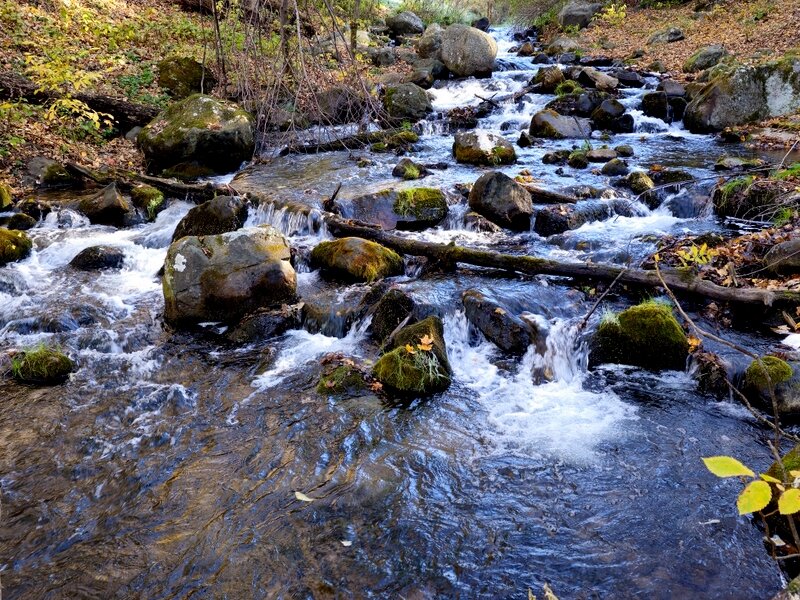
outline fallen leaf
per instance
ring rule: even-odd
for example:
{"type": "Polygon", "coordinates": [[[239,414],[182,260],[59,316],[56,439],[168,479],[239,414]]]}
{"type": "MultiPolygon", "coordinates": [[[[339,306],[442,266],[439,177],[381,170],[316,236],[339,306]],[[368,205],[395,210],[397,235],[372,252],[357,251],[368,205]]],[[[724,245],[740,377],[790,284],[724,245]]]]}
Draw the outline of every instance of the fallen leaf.
{"type": "Polygon", "coordinates": [[[309,497],[301,492],[295,490],[294,494],[296,499],[305,502],[313,502],[314,500],[315,499],[309,497]]]}
{"type": "Polygon", "coordinates": [[[344,547],[348,547],[352,546],[352,541],[346,540],[341,540],[341,543],[344,547]]]}
{"type": "Polygon", "coordinates": [[[410,344],[406,344],[405,349],[409,354],[415,354],[416,352],[416,351],[410,344]]]}
{"type": "Polygon", "coordinates": [[[505,315],[506,313],[506,311],[500,307],[496,307],[498,308],[495,308],[494,313],[501,315],[505,315]]]}

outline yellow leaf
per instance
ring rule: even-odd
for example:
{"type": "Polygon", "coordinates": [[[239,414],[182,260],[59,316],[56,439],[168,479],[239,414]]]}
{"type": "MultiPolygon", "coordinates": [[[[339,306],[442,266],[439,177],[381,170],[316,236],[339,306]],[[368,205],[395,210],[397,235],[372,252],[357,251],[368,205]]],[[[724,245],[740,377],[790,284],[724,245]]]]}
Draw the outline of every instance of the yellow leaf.
{"type": "Polygon", "coordinates": [[[505,315],[506,313],[506,311],[500,307],[496,307],[494,311],[494,313],[501,315],[505,315]]]}
{"type": "Polygon", "coordinates": [[[800,489],[794,488],[790,488],[781,495],[778,502],[778,506],[780,514],[788,515],[796,513],[800,511],[800,489]]]}
{"type": "Polygon", "coordinates": [[[659,262],[660,261],[660,257],[659,253],[655,253],[657,254],[654,254],[653,258],[655,262],[659,262]]]}
{"type": "Polygon", "coordinates": [[[702,342],[700,339],[694,336],[689,336],[688,339],[689,348],[689,352],[692,353],[701,346],[702,342]]]}
{"type": "Polygon", "coordinates": [[[792,477],[796,477],[794,478],[800,477],[800,471],[796,470],[790,470],[789,473],[792,477]]]}
{"type": "Polygon", "coordinates": [[[434,338],[427,334],[424,334],[420,340],[420,343],[424,345],[432,345],[434,341],[434,338]]]}
{"type": "Polygon", "coordinates": [[[766,474],[760,474],[759,477],[763,480],[769,483],[779,484],[783,483],[781,481],[776,478],[766,474]]]}
{"type": "Polygon", "coordinates": [[[405,348],[408,353],[411,354],[415,354],[416,352],[416,351],[410,344],[406,344],[405,348]]]}
{"type": "Polygon", "coordinates": [[[757,480],[747,485],[740,495],[737,500],[737,507],[741,515],[748,514],[762,510],[769,504],[772,496],[772,489],[769,484],[763,481],[757,480]]]}
{"type": "Polygon", "coordinates": [[[426,352],[431,350],[432,349],[432,345],[428,344],[418,344],[417,347],[419,350],[424,351],[426,352]]]}
{"type": "Polygon", "coordinates": [[[755,473],[740,462],[732,457],[728,456],[716,456],[714,457],[703,458],[703,461],[708,470],[715,475],[723,478],[728,477],[745,476],[754,477],[755,473]]]}
{"type": "Polygon", "coordinates": [[[295,490],[294,494],[296,499],[305,502],[313,502],[314,500],[315,499],[309,497],[301,492],[295,490]]]}

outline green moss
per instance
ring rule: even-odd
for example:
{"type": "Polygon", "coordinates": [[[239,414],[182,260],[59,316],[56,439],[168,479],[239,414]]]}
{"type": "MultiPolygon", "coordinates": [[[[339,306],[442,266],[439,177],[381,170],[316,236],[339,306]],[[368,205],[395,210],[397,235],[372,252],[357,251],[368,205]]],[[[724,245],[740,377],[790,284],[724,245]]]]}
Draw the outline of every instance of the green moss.
{"type": "Polygon", "coordinates": [[[579,169],[587,168],[588,164],[587,153],[582,150],[578,150],[571,152],[568,158],[568,166],[579,169]]]}
{"type": "Polygon", "coordinates": [[[132,203],[138,208],[144,209],[153,202],[163,202],[164,196],[160,190],[148,185],[136,185],[130,192],[132,203]]]}
{"type": "Polygon", "coordinates": [[[772,356],[765,356],[761,358],[761,364],[756,359],[749,365],[745,373],[745,386],[752,389],[759,390],[768,390],[770,381],[773,387],[781,383],[790,379],[793,375],[793,371],[790,365],[779,358],[772,356]]]}
{"type": "Polygon", "coordinates": [[[373,152],[377,152],[382,153],[387,151],[388,150],[388,146],[386,143],[382,142],[378,142],[371,145],[371,149],[373,152]]]}
{"type": "Polygon", "coordinates": [[[77,182],[62,165],[54,162],[47,165],[42,172],[40,180],[41,185],[48,187],[59,187],[72,185],[77,182]]]}
{"type": "Polygon", "coordinates": [[[555,93],[557,97],[561,98],[566,96],[575,94],[576,95],[582,94],[584,90],[576,81],[572,80],[566,80],[557,85],[555,89],[555,93]]]}
{"type": "Polygon", "coordinates": [[[11,207],[12,203],[12,198],[10,189],[7,185],[0,183],[0,211],[4,210],[11,207]]]}
{"type": "Polygon", "coordinates": [[[420,178],[421,174],[419,168],[415,165],[408,165],[405,169],[403,175],[403,179],[408,180],[416,180],[420,178]]]}
{"type": "Polygon", "coordinates": [[[319,394],[329,396],[344,396],[356,393],[365,388],[365,382],[362,374],[358,369],[353,366],[343,364],[327,370],[321,377],[316,389],[319,394]]]}
{"type": "Polygon", "coordinates": [[[795,163],[786,169],[776,172],[773,177],[776,179],[781,180],[793,179],[800,178],[800,162],[795,163]]]}
{"type": "Polygon", "coordinates": [[[373,375],[381,384],[393,391],[405,394],[428,394],[446,390],[450,383],[450,377],[443,369],[435,353],[416,350],[412,353],[402,346],[384,354],[375,365],[373,375]]]}
{"type": "Polygon", "coordinates": [[[419,141],[419,137],[414,131],[403,130],[393,134],[386,139],[386,147],[390,149],[405,148],[419,141]]]}
{"type": "Polygon", "coordinates": [[[722,206],[728,203],[735,194],[747,190],[752,185],[755,180],[755,176],[745,176],[743,177],[735,178],[728,181],[726,183],[719,187],[720,197],[721,201],[718,206],[722,206]]]}
{"type": "Polygon", "coordinates": [[[33,245],[31,239],[24,233],[20,231],[5,229],[0,229],[0,265],[2,265],[20,260],[28,256],[32,249],[33,245]]]}
{"type": "Polygon", "coordinates": [[[645,173],[640,171],[636,171],[629,174],[627,181],[632,192],[638,195],[643,194],[655,187],[654,183],[650,177],[645,173]]]}
{"type": "Polygon", "coordinates": [[[446,347],[443,335],[444,333],[442,321],[438,317],[430,316],[417,323],[404,327],[395,337],[392,341],[392,347],[404,347],[407,345],[414,347],[426,336],[433,339],[433,351],[443,366],[446,372],[450,371],[449,363],[447,357],[446,347]]]}
{"type": "MultiPolygon", "coordinates": [[[[782,457],[781,462],[783,465],[783,470],[788,474],[789,471],[800,470],[800,444],[799,444],[782,457]]],[[[768,470],[767,474],[778,479],[783,479],[782,474],[782,470],[779,464],[775,461],[768,470]]]]}
{"type": "Polygon", "coordinates": [[[350,237],[321,243],[314,248],[311,254],[311,262],[331,274],[347,279],[366,282],[370,282],[385,277],[402,274],[404,270],[404,265],[402,257],[393,251],[374,242],[357,238],[350,237]]]}
{"type": "Polygon", "coordinates": [[[42,344],[33,348],[23,351],[12,360],[12,374],[14,378],[25,383],[52,384],[63,382],[74,368],[72,360],[57,348],[51,348],[42,344]]]}
{"type": "Polygon", "coordinates": [[[418,219],[431,220],[439,221],[446,216],[448,208],[444,194],[439,189],[433,188],[412,188],[414,189],[403,190],[399,192],[393,207],[394,212],[400,215],[408,217],[412,216],[418,219]]]}

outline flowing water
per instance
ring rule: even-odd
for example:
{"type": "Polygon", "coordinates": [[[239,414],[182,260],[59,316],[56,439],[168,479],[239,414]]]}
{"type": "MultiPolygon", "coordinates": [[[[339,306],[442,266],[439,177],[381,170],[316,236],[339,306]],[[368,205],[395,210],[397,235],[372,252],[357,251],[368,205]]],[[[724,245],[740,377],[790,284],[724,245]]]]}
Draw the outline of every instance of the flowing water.
{"type": "MultiPolygon", "coordinates": [[[[80,367],[63,387],[36,389],[0,380],[0,580],[5,598],[525,598],[548,581],[560,598],[768,598],[781,587],[781,575],[750,520],[736,515],[737,482],[720,482],[704,470],[700,457],[730,453],[757,469],[768,466],[767,435],[738,405],[701,396],[689,374],[674,372],[655,374],[625,367],[587,371],[586,335],[577,326],[594,301],[550,278],[495,278],[491,272],[465,268],[453,275],[416,277],[414,267],[393,282],[443,318],[454,383],[448,391],[429,399],[396,406],[369,394],[345,400],[325,399],[315,392],[322,356],[333,351],[370,361],[379,353],[366,334],[368,321],[351,323],[337,315],[364,295],[366,286],[333,286],[298,262],[299,292],[307,302],[327,308],[331,317],[313,328],[292,331],[266,344],[234,346],[208,335],[164,331],[159,271],[174,227],[191,205],[176,200],[152,223],[125,230],[90,225],[75,212],[53,212],[31,232],[36,248],[30,259],[0,269],[0,349],[51,341],[64,346],[80,367]],[[550,329],[546,350],[509,361],[470,326],[459,309],[461,291],[473,287],[490,294],[516,312],[531,312],[550,329]],[[77,273],[66,266],[79,250],[100,243],[123,248],[126,266],[118,272],[77,273]],[[551,371],[553,380],[537,385],[533,373],[551,371]]],[[[424,123],[419,161],[451,165],[423,181],[446,190],[454,204],[443,226],[408,236],[519,253],[611,261],[639,260],[653,250],[653,234],[710,231],[721,227],[703,204],[688,218],[678,217],[666,206],[587,225],[547,241],[534,234],[480,233],[463,226],[464,201],[452,191],[454,183],[475,181],[481,170],[455,164],[451,157],[452,136],[436,117],[424,123]]],[[[360,169],[347,151],[316,156],[284,157],[236,176],[236,187],[269,189],[279,197],[316,208],[342,182],[342,205],[357,194],[399,184],[389,176],[397,157],[365,152],[376,164],[360,169]]],[[[637,164],[661,163],[708,177],[715,157],[724,152],[745,152],[635,113],[638,131],[612,140],[635,146],[637,164]]],[[[537,67],[508,53],[511,41],[500,39],[501,57],[508,68],[490,79],[453,81],[433,91],[437,112],[522,88],[537,67]]],[[[268,222],[280,227],[302,251],[328,236],[314,215],[262,206],[250,212],[249,225],[268,222]]],[[[569,169],[565,178],[539,160],[544,152],[570,145],[565,140],[519,151],[519,164],[502,169],[511,175],[527,167],[544,186],[604,185],[602,176],[569,169]]],[[[553,97],[532,95],[483,119],[481,125],[515,139],[532,114],[553,97]]],[[[759,349],[769,342],[755,334],[740,334],[739,341],[759,349]]],[[[671,201],[696,206],[699,196],[683,191],[671,201]]],[[[628,91],[624,102],[634,108],[642,91],[628,91]]]]}

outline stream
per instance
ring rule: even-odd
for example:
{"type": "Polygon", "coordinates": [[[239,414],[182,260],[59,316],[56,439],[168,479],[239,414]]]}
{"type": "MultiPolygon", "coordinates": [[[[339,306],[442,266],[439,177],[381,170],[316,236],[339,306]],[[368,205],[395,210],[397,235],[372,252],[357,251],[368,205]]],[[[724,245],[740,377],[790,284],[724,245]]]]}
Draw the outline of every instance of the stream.
{"type": "MultiPolygon", "coordinates": [[[[328,236],[305,216],[264,206],[250,212],[248,226],[272,222],[298,250],[298,294],[325,316],[313,328],[293,330],[269,343],[233,346],[209,335],[166,331],[162,324],[161,269],[174,228],[192,205],[175,200],[153,222],[126,229],[96,226],[69,209],[52,212],[30,231],[36,249],[28,259],[0,268],[0,349],[28,347],[42,341],[58,343],[77,361],[78,369],[64,386],[37,389],[0,379],[0,583],[6,600],[72,598],[526,598],[529,587],[538,596],[547,581],[559,598],[767,599],[782,588],[782,574],[764,547],[761,531],[735,510],[739,482],[718,480],[704,469],[701,456],[733,455],[756,470],[770,465],[766,433],[740,404],[702,396],[690,374],[609,366],[587,371],[587,335],[577,328],[595,299],[553,277],[502,278],[476,268],[420,277],[414,264],[392,282],[443,319],[454,385],[432,398],[398,406],[369,393],[342,401],[316,394],[322,356],[332,352],[374,361],[380,351],[366,334],[368,321],[349,322],[343,315],[367,293],[367,285],[335,286],[307,268],[303,253],[328,236]],[[461,292],[475,287],[516,311],[533,313],[550,327],[547,349],[510,360],[469,325],[461,309],[461,292]],[[98,244],[118,246],[126,252],[123,270],[82,273],[66,266],[80,250],[98,244]],[[532,371],[548,369],[554,380],[535,385],[532,371]]],[[[349,152],[281,157],[227,177],[238,190],[259,189],[318,208],[341,181],[341,205],[357,195],[390,187],[439,186],[451,199],[450,216],[437,228],[402,235],[514,253],[620,263],[640,261],[654,250],[655,235],[723,230],[708,204],[708,189],[698,185],[673,194],[655,211],[638,204],[635,216],[615,216],[545,240],[534,233],[483,233],[465,227],[466,202],[453,187],[476,180],[484,169],[454,163],[452,140],[440,113],[523,88],[539,66],[512,53],[509,32],[498,31],[499,59],[505,68],[489,79],[452,80],[432,91],[435,114],[417,126],[422,134],[415,161],[450,165],[417,183],[390,177],[397,156],[358,151],[375,164],[360,168],[349,152]]],[[[651,118],[634,109],[645,89],[628,89],[621,99],[636,119],[636,133],[614,136],[609,145],[630,144],[637,152],[630,164],[641,169],[656,163],[708,178],[721,153],[749,155],[747,151],[651,118]]],[[[575,140],[549,141],[518,152],[518,163],[499,169],[512,176],[527,168],[543,188],[609,184],[605,176],[541,164],[544,153],[573,145],[575,140]]],[[[529,95],[484,117],[479,125],[514,141],[552,95],[529,95]]],[[[770,348],[771,340],[753,332],[732,332],[733,339],[753,349],[770,348]]],[[[622,308],[621,300],[608,299],[607,308],[622,308]]],[[[592,315],[590,332],[603,314],[592,315]]]]}

